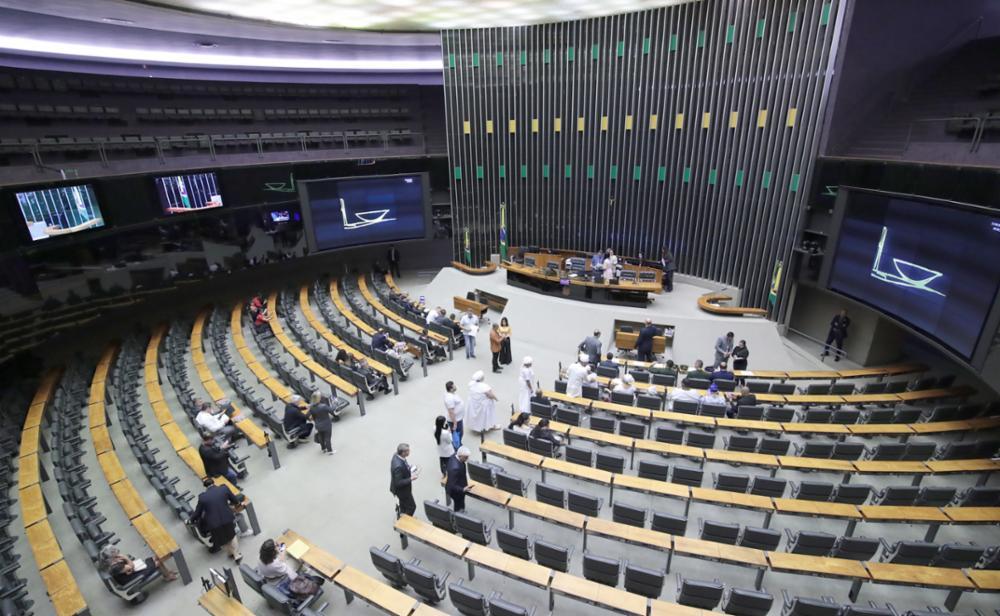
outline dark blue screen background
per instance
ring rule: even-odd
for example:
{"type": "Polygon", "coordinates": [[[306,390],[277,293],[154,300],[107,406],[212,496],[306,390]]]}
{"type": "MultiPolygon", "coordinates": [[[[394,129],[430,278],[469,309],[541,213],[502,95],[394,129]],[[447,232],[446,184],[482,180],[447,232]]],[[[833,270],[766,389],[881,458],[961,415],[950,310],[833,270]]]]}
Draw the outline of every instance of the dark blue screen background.
{"type": "MultiPolygon", "coordinates": [[[[1000,215],[990,215],[943,205],[885,195],[851,192],[844,216],[829,282],[830,288],[881,310],[934,338],[967,359],[971,357],[1000,282],[1000,215]],[[893,258],[916,264],[943,274],[927,286],[942,293],[944,297],[926,291],[888,283],[871,275],[883,226],[888,230],[879,271],[895,273],[893,258]]],[[[905,268],[912,278],[919,278],[919,271],[905,268]]]]}
{"type": "MultiPolygon", "coordinates": [[[[371,243],[380,243],[410,239],[422,239],[425,235],[425,194],[422,174],[314,181],[308,183],[308,196],[311,218],[317,251],[371,243]],[[354,229],[345,227],[339,201],[342,197],[345,201],[348,223],[360,221],[354,213],[389,209],[386,217],[394,220],[354,229]]],[[[375,217],[366,215],[370,219],[375,217]]]]}

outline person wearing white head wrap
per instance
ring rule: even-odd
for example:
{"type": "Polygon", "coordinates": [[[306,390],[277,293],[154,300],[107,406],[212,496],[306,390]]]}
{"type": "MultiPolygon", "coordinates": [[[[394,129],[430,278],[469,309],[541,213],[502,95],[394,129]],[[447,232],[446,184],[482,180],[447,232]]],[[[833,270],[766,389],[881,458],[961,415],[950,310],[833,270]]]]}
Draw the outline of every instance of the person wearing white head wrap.
{"type": "Polygon", "coordinates": [[[582,396],[582,387],[588,371],[589,356],[582,352],[579,356],[578,361],[574,363],[567,368],[567,395],[577,397],[582,396]]]}
{"type": "Polygon", "coordinates": [[[522,362],[522,367],[520,371],[518,383],[519,396],[518,407],[519,411],[525,413],[530,413],[530,406],[531,398],[534,393],[534,389],[535,375],[532,367],[533,359],[529,356],[525,356],[522,362]]]}
{"type": "Polygon", "coordinates": [[[484,432],[501,427],[496,421],[495,412],[497,397],[491,386],[486,383],[484,372],[480,370],[474,373],[468,385],[469,389],[469,396],[467,406],[466,427],[472,431],[484,432]]]}
{"type": "Polygon", "coordinates": [[[634,377],[630,374],[626,374],[620,383],[612,389],[613,393],[622,393],[631,395],[634,397],[636,390],[634,383],[634,377]]]}

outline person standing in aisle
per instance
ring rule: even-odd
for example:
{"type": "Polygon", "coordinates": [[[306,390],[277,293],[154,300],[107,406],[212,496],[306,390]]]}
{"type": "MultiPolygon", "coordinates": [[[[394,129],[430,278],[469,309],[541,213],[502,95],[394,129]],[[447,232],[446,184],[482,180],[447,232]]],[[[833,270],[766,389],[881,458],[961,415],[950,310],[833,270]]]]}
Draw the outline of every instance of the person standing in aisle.
{"type": "Polygon", "coordinates": [[[308,411],[309,418],[313,420],[316,431],[315,440],[321,447],[321,452],[327,455],[332,455],[336,453],[331,444],[332,430],[332,424],[334,413],[324,396],[316,391],[311,398],[311,404],[308,411]]]}
{"type": "Polygon", "coordinates": [[[479,319],[470,311],[466,311],[463,315],[459,322],[463,334],[467,359],[476,357],[475,352],[476,337],[478,333],[479,325],[479,319]]]}
{"type": "Polygon", "coordinates": [[[390,272],[394,278],[401,278],[400,269],[400,253],[393,243],[389,246],[388,253],[388,260],[390,272]]]}
{"type": "Polygon", "coordinates": [[[419,468],[415,466],[411,467],[406,460],[410,453],[410,446],[406,443],[400,443],[397,447],[396,453],[391,460],[391,474],[390,491],[398,500],[398,512],[402,515],[413,515],[416,510],[416,505],[412,493],[412,482],[419,477],[419,468]]]}
{"type": "Polygon", "coordinates": [[[501,366],[511,365],[512,361],[511,342],[510,338],[512,333],[507,317],[502,317],[500,321],[499,330],[501,336],[502,336],[500,357],[499,358],[499,362],[501,366]]]}
{"type": "Polygon", "coordinates": [[[466,463],[471,453],[467,447],[463,446],[458,449],[455,455],[450,458],[448,462],[446,476],[446,490],[453,503],[454,511],[460,513],[465,511],[465,495],[468,490],[468,480],[466,463]]]}
{"type": "Polygon", "coordinates": [[[518,410],[522,413],[530,413],[531,399],[534,394],[535,384],[535,376],[532,365],[534,360],[529,356],[524,356],[518,382],[519,392],[519,399],[518,410]]]}
{"type": "Polygon", "coordinates": [[[659,263],[663,273],[662,277],[663,289],[667,292],[673,292],[673,278],[676,267],[674,256],[668,247],[662,247],[659,263]]]}
{"type": "Polygon", "coordinates": [[[844,341],[848,336],[848,330],[851,321],[847,314],[846,309],[842,309],[839,313],[832,318],[823,351],[820,357],[825,357],[830,353],[831,343],[836,344],[835,361],[839,361],[843,354],[843,347],[844,341]]]}
{"type": "Polygon", "coordinates": [[[452,432],[445,416],[438,416],[435,421],[435,426],[434,437],[439,457],[440,469],[442,474],[442,478],[446,477],[448,460],[454,455],[455,449],[452,432]]]}
{"type": "Polygon", "coordinates": [[[446,383],[446,393],[444,397],[444,404],[449,423],[453,435],[456,435],[454,442],[456,446],[460,446],[464,435],[464,427],[465,407],[462,399],[457,393],[457,388],[452,380],[446,383]]]}

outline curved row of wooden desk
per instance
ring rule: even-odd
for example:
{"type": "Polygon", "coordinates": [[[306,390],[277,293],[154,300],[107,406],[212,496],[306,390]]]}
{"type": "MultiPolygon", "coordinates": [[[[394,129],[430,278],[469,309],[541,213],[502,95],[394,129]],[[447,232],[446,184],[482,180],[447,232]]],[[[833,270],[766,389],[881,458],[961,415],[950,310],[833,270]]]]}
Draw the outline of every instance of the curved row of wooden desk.
{"type": "Polygon", "coordinates": [[[767,310],[760,308],[737,306],[720,305],[720,302],[725,302],[733,300],[732,296],[718,292],[711,292],[699,296],[697,303],[699,308],[705,312],[727,316],[754,316],[767,317],[767,310]]]}
{"type": "Polygon", "coordinates": [[[107,427],[107,409],[105,403],[107,395],[107,378],[119,346],[113,342],[105,350],[92,378],[88,411],[88,424],[96,456],[108,484],[126,517],[156,557],[162,561],[173,558],[183,583],[188,585],[192,579],[180,546],[149,508],[126,474],[114,449],[107,427]]]}
{"type": "MultiPolygon", "coordinates": [[[[870,378],[882,380],[886,377],[925,372],[928,368],[925,364],[907,362],[874,367],[842,370],[813,370],[791,371],[767,370],[734,370],[734,376],[738,378],[762,380],[829,380],[833,383],[839,379],[870,378]]],[[[658,362],[648,362],[619,357],[612,360],[619,364],[631,368],[638,368],[646,370],[652,367],[666,368],[666,364],[658,362]]]]}
{"type": "Polygon", "coordinates": [[[450,266],[464,273],[472,275],[487,275],[496,271],[498,266],[492,262],[487,262],[484,266],[478,267],[473,267],[462,263],[458,261],[452,261],[450,266]]]}
{"type": "Polygon", "coordinates": [[[904,507],[869,505],[858,505],[787,498],[777,498],[690,486],[610,472],[540,455],[491,441],[480,443],[480,451],[485,462],[488,453],[541,471],[543,482],[546,473],[550,472],[593,483],[609,489],[609,501],[613,501],[615,488],[684,501],[686,505],[698,503],[757,511],[765,514],[763,527],[767,527],[773,514],[838,519],[848,522],[846,535],[851,535],[858,522],[918,524],[929,524],[932,531],[942,524],[955,525],[992,525],[1000,522],[1000,507],[904,507]]]}
{"type": "Polygon", "coordinates": [[[358,361],[364,360],[373,369],[391,381],[395,376],[393,369],[386,365],[352,347],[338,337],[327,327],[323,321],[316,316],[309,302],[309,284],[301,286],[299,294],[299,301],[300,307],[309,325],[319,333],[322,338],[334,348],[345,351],[353,360],[358,361]]]}
{"type": "Polygon", "coordinates": [[[669,573],[671,559],[677,555],[756,569],[758,573],[755,583],[756,589],[760,590],[764,576],[769,571],[852,580],[851,599],[855,600],[863,582],[922,586],[951,590],[948,601],[952,610],[962,592],[1000,592],[1000,571],[917,566],[806,555],[775,551],[768,551],[669,534],[581,514],[509,493],[485,484],[470,482],[469,495],[508,511],[509,528],[514,528],[516,513],[571,529],[583,535],[583,549],[586,550],[588,537],[600,537],[667,553],[665,572],[669,573]]]}
{"type": "MultiPolygon", "coordinates": [[[[376,329],[360,318],[347,303],[341,295],[338,278],[331,278],[329,285],[329,292],[335,306],[340,314],[344,316],[348,321],[355,326],[358,331],[365,334],[371,338],[377,333],[376,329]]],[[[389,335],[389,339],[391,343],[395,344],[398,340],[389,335]]]]}
{"type": "Polygon", "coordinates": [[[243,303],[240,302],[233,306],[230,315],[230,334],[237,352],[244,361],[250,371],[257,379],[271,394],[273,399],[288,403],[294,394],[282,381],[269,372],[267,368],[258,360],[258,356],[247,344],[243,331],[242,323],[243,303]]]}
{"type": "Polygon", "coordinates": [[[62,551],[48,520],[49,509],[42,492],[41,485],[44,475],[39,456],[41,441],[41,428],[45,412],[58,385],[62,369],[52,368],[44,374],[31,402],[22,430],[19,449],[18,472],[18,498],[27,541],[32,552],[54,612],[58,616],[76,616],[89,614],[89,610],[78,584],[63,556],[62,551]]]}
{"type": "Polygon", "coordinates": [[[824,434],[833,437],[850,435],[865,436],[885,436],[908,437],[912,435],[937,434],[941,433],[992,430],[1000,428],[1000,417],[986,417],[964,420],[901,424],[874,423],[854,424],[828,424],[805,422],[781,422],[695,415],[670,411],[658,411],[617,403],[570,396],[553,391],[543,390],[538,393],[548,399],[581,408],[586,411],[600,410],[611,414],[649,422],[656,420],[665,421],[677,424],[707,428],[723,428],[735,430],[756,431],[804,435],[824,434]]]}
{"type": "MultiPolygon", "coordinates": [[[[716,462],[765,468],[772,471],[785,470],[844,474],[845,481],[855,474],[890,475],[914,475],[917,482],[921,476],[975,473],[983,474],[981,484],[985,484],[985,477],[1000,469],[1000,461],[987,458],[973,459],[911,461],[857,460],[840,460],[798,456],[761,454],[665,443],[655,440],[633,438],[570,425],[550,420],[550,429],[571,439],[576,438],[604,446],[613,446],[629,451],[631,456],[630,469],[636,453],[651,453],[697,461],[700,465],[706,462],[716,462]]],[[[532,425],[537,424],[540,419],[532,417],[530,421],[532,425]]]]}
{"type": "MultiPolygon", "coordinates": [[[[357,282],[362,295],[364,298],[373,308],[387,319],[408,330],[419,336],[427,329],[425,324],[421,323],[415,323],[400,316],[383,305],[380,301],[371,291],[368,287],[365,274],[359,274],[357,282]]],[[[432,331],[428,331],[427,336],[436,343],[449,348],[450,340],[439,334],[432,331]]]]}

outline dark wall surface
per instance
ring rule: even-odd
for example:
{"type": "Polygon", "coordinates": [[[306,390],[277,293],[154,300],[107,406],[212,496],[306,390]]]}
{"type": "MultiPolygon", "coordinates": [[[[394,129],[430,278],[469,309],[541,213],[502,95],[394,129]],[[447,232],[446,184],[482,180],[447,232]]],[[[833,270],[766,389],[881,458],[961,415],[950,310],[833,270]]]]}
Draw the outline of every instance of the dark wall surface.
{"type": "Polygon", "coordinates": [[[787,260],[819,141],[832,65],[831,48],[840,25],[842,1],[707,0],[673,7],[590,20],[525,27],[446,31],[443,35],[448,142],[454,200],[455,254],[462,255],[462,229],[469,228],[473,261],[479,264],[498,250],[499,205],[506,202],[510,243],[592,251],[610,246],[623,253],[653,255],[668,245],[676,256],[680,271],[742,287],[745,304],[764,307],[775,261],[787,260]]]}

